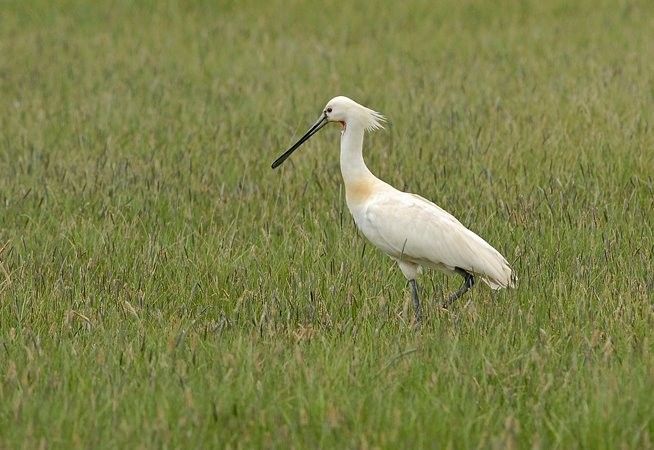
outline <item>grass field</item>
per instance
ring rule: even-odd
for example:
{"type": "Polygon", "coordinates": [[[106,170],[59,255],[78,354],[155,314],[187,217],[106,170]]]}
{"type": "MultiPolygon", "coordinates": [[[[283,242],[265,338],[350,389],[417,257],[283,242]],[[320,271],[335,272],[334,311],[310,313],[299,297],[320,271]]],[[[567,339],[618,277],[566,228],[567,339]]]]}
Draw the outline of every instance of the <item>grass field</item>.
{"type": "Polygon", "coordinates": [[[303,2],[299,1],[152,2],[12,1],[0,5],[0,449],[276,447],[309,448],[654,448],[654,3],[650,1],[524,1],[303,2]],[[461,281],[435,273],[424,275],[425,324],[414,331],[409,289],[394,264],[360,237],[346,208],[338,163],[338,126],[325,130],[276,172],[269,164],[314,121],[327,100],[342,93],[387,115],[390,125],[365,140],[365,155],[370,169],[386,181],[434,200],[506,254],[520,277],[519,289],[494,293],[480,284],[448,313],[437,305],[461,281]]]}

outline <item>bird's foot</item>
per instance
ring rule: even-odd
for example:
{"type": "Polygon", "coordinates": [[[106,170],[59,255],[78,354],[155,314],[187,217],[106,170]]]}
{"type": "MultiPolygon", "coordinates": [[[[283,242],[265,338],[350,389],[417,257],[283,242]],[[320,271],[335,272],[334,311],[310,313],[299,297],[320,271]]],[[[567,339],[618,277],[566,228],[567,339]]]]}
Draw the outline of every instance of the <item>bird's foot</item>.
{"type": "Polygon", "coordinates": [[[466,292],[474,286],[475,280],[473,275],[458,268],[459,273],[461,273],[464,278],[464,281],[461,287],[455,292],[449,296],[448,300],[443,303],[442,308],[447,310],[452,304],[466,292]]]}

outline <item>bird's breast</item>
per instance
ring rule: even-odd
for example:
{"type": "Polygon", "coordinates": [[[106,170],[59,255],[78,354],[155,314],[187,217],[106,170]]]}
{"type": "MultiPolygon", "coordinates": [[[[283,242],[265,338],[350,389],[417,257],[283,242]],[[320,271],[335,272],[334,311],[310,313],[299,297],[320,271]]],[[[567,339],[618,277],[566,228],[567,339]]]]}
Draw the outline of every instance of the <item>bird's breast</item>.
{"type": "Polygon", "coordinates": [[[369,181],[355,181],[346,183],[346,200],[348,208],[359,230],[370,240],[375,243],[378,239],[376,228],[370,221],[366,214],[366,210],[376,193],[376,187],[374,183],[369,181]]]}
{"type": "Polygon", "coordinates": [[[350,183],[346,183],[345,187],[346,189],[346,201],[351,211],[356,208],[362,205],[370,198],[374,191],[374,187],[372,182],[366,180],[364,181],[355,181],[350,183]]]}

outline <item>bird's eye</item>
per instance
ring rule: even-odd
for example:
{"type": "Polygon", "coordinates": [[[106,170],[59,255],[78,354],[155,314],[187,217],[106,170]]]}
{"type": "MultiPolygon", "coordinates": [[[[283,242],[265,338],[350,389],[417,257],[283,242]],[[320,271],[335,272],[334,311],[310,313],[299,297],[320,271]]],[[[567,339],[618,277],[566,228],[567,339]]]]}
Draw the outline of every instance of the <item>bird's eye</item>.
{"type": "Polygon", "coordinates": [[[326,111],[329,113],[333,112],[332,111],[332,108],[330,107],[329,109],[328,107],[326,111]]]}

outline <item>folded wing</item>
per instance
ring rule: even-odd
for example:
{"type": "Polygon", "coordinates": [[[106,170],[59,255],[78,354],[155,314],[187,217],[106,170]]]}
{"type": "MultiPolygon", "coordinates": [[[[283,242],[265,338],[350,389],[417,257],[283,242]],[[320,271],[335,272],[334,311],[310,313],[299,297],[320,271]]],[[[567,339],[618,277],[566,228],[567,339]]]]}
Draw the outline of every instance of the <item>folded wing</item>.
{"type": "Polygon", "coordinates": [[[513,287],[514,281],[512,270],[505,258],[482,238],[462,225],[455,217],[435,204],[417,195],[395,191],[390,196],[388,192],[369,202],[365,211],[366,225],[361,229],[367,237],[384,251],[396,258],[405,258],[419,264],[440,269],[446,272],[453,272],[457,267],[476,275],[493,289],[513,287]]]}

